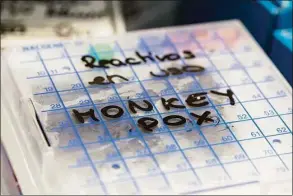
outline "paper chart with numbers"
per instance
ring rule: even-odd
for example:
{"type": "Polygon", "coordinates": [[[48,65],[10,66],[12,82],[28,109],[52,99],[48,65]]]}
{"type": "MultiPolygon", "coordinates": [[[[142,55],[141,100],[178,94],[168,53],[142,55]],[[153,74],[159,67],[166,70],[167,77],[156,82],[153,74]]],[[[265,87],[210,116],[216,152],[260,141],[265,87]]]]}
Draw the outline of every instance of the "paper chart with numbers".
{"type": "MultiPolygon", "coordinates": [[[[264,180],[273,180],[292,173],[292,89],[244,27],[237,21],[222,22],[140,31],[117,37],[76,41],[52,42],[36,45],[27,45],[13,49],[7,56],[9,66],[14,79],[22,93],[22,97],[31,99],[43,129],[51,153],[46,155],[42,163],[42,176],[46,183],[48,192],[54,193],[97,194],[194,194],[231,187],[235,192],[243,186],[253,184],[263,184],[264,180]]],[[[277,188],[277,193],[281,193],[285,189],[277,188]]]]}

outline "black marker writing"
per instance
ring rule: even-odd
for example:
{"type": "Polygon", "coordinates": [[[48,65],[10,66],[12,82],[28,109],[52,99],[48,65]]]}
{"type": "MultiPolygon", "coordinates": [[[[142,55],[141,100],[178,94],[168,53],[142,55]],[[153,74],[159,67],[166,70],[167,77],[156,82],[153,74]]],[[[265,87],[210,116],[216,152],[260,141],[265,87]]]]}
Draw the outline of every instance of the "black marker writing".
{"type": "Polygon", "coordinates": [[[155,127],[158,125],[158,121],[156,119],[149,117],[145,117],[141,118],[137,121],[138,125],[139,126],[143,128],[145,130],[149,132],[150,132],[154,131],[151,129],[155,127]]]}
{"type": "Polygon", "coordinates": [[[89,117],[93,119],[95,121],[99,121],[99,119],[95,117],[95,113],[93,109],[90,109],[89,111],[82,113],[74,109],[72,111],[75,116],[80,123],[84,123],[85,122],[83,117],[89,117]]]}
{"type": "Polygon", "coordinates": [[[172,103],[178,101],[180,101],[176,98],[170,98],[166,100],[165,98],[161,98],[162,103],[164,107],[166,110],[170,110],[172,108],[170,107],[177,108],[185,108],[185,106],[183,105],[176,105],[172,103]]]}
{"type": "Polygon", "coordinates": [[[217,95],[226,96],[229,98],[230,102],[231,105],[235,105],[235,101],[233,97],[233,93],[234,94],[232,90],[228,89],[227,88],[227,93],[223,93],[211,90],[210,92],[217,95]]]}
{"type": "Polygon", "coordinates": [[[183,52],[185,60],[186,59],[192,59],[196,57],[192,52],[188,50],[184,50],[183,52]]]}
{"type": "Polygon", "coordinates": [[[126,66],[126,63],[125,63],[118,59],[112,59],[108,62],[112,65],[118,67],[122,66],[126,66]]]}
{"type": "Polygon", "coordinates": [[[205,106],[209,104],[210,103],[206,101],[202,101],[206,99],[206,96],[202,96],[208,94],[205,92],[201,92],[203,93],[198,93],[190,94],[185,101],[186,101],[187,105],[195,107],[201,107],[205,106]]]}
{"type": "MultiPolygon", "coordinates": [[[[119,59],[101,59],[98,61],[98,65],[93,64],[97,61],[94,57],[90,55],[86,55],[82,56],[81,60],[84,62],[86,67],[95,68],[110,68],[106,65],[112,65],[117,67],[129,65],[138,65],[142,63],[148,63],[150,62],[155,64],[156,60],[160,62],[171,61],[175,61],[180,59],[181,58],[179,54],[175,53],[166,54],[162,56],[154,55],[150,52],[149,52],[145,55],[140,53],[136,50],[135,54],[137,58],[132,57],[128,57],[123,61],[119,59]]],[[[182,58],[186,59],[190,59],[195,58],[195,56],[192,52],[188,50],[184,50],[183,52],[184,56],[182,58]]],[[[185,70],[189,72],[199,72],[200,70],[198,67],[196,71],[193,67],[193,71],[189,71],[190,68],[187,69],[187,67],[182,69],[185,70]]]]}
{"type": "Polygon", "coordinates": [[[148,55],[142,55],[138,52],[136,51],[135,53],[138,57],[139,58],[145,63],[147,63],[149,59],[151,62],[155,62],[155,60],[152,56],[152,53],[150,52],[148,52],[148,55]]]}
{"type": "Polygon", "coordinates": [[[102,114],[107,117],[112,118],[118,118],[122,116],[124,114],[124,110],[120,107],[115,105],[108,105],[110,106],[106,106],[101,109],[102,114]],[[115,114],[111,114],[110,112],[114,110],[117,113],[115,114]]]}
{"type": "Polygon", "coordinates": [[[107,75],[107,79],[110,81],[108,82],[115,83],[112,79],[115,78],[119,78],[123,80],[128,81],[128,79],[120,75],[116,75],[118,74],[114,75],[107,75]]]}
{"type": "Polygon", "coordinates": [[[134,58],[128,57],[130,58],[126,58],[125,61],[125,63],[131,65],[137,65],[142,63],[140,61],[136,61],[136,59],[134,58]]]}
{"type": "Polygon", "coordinates": [[[205,111],[202,115],[198,115],[194,113],[190,113],[192,116],[198,119],[197,122],[198,125],[202,125],[203,122],[209,122],[214,123],[214,120],[213,119],[208,117],[211,113],[210,111],[205,111]]]}
{"type": "MultiPolygon", "coordinates": [[[[196,107],[200,107],[208,105],[210,103],[206,99],[207,92],[202,92],[196,93],[191,94],[187,97],[185,101],[189,106],[196,107]]],[[[102,108],[101,113],[105,116],[111,118],[120,118],[124,114],[124,110],[120,107],[115,105],[110,105],[102,108]]],[[[134,101],[128,100],[128,104],[129,110],[133,113],[137,113],[137,109],[144,111],[152,111],[154,106],[153,107],[152,103],[146,100],[143,100],[144,104],[138,104],[134,101]]],[[[137,121],[138,125],[148,132],[153,132],[152,128],[156,127],[158,125],[158,121],[156,119],[149,117],[142,117],[137,121]]],[[[174,126],[184,125],[187,121],[185,117],[178,115],[170,115],[163,118],[163,123],[167,125],[174,126]]],[[[204,122],[209,123],[219,123],[220,119],[216,116],[217,120],[215,120],[209,116],[211,113],[210,111],[206,111],[201,115],[193,113],[189,114],[197,119],[197,124],[201,126],[204,122]]],[[[174,102],[179,102],[179,99],[173,97],[168,99],[162,98],[161,99],[163,106],[166,110],[170,110],[172,108],[184,108],[187,106],[179,104],[175,104],[174,102]]],[[[90,109],[89,111],[82,113],[74,109],[73,112],[75,116],[80,123],[84,123],[84,117],[88,116],[89,117],[96,121],[99,121],[99,119],[95,117],[94,109],[90,109]]],[[[227,93],[223,93],[215,91],[210,92],[218,95],[225,96],[230,98],[231,105],[236,104],[232,96],[233,92],[228,88],[227,93]]],[[[99,80],[103,82],[104,78],[100,76],[99,80]]]]}
{"type": "Polygon", "coordinates": [[[186,118],[179,115],[169,115],[171,116],[167,116],[163,118],[163,122],[168,125],[171,126],[177,126],[182,125],[186,123],[186,118]],[[174,119],[176,119],[176,120],[174,123],[174,119]]]}
{"type": "Polygon", "coordinates": [[[167,68],[167,71],[172,75],[179,75],[184,74],[182,73],[184,72],[179,69],[175,67],[170,67],[172,68],[167,68]]]}
{"type": "Polygon", "coordinates": [[[191,73],[201,72],[205,70],[205,68],[201,66],[197,65],[185,65],[187,66],[183,66],[182,69],[176,68],[177,67],[167,68],[167,70],[161,69],[160,71],[164,72],[164,74],[160,75],[154,74],[151,70],[150,74],[155,77],[166,77],[170,75],[180,75],[184,73],[184,72],[191,73]]]}
{"type": "Polygon", "coordinates": [[[96,59],[92,56],[88,55],[84,55],[85,56],[82,56],[81,60],[86,63],[85,64],[86,67],[95,68],[93,67],[100,68],[109,68],[108,66],[104,66],[110,61],[106,60],[100,60],[98,65],[94,65],[94,64],[96,61],[96,59]]]}
{"type": "Polygon", "coordinates": [[[199,65],[185,65],[187,66],[183,66],[182,69],[184,72],[201,72],[205,70],[205,68],[199,65]]]}
{"type": "Polygon", "coordinates": [[[98,76],[94,78],[94,80],[89,82],[89,84],[93,85],[95,84],[106,85],[112,83],[116,83],[113,80],[113,78],[119,78],[125,81],[129,81],[128,79],[122,76],[118,75],[108,75],[106,76],[109,82],[105,82],[105,78],[101,76],[98,76]]]}
{"type": "Polygon", "coordinates": [[[167,60],[172,61],[179,60],[180,58],[180,56],[179,55],[175,53],[170,53],[172,54],[163,55],[165,56],[160,57],[157,55],[154,56],[160,61],[163,62],[167,60]]]}
{"type": "Polygon", "coordinates": [[[153,106],[149,101],[145,100],[142,101],[146,104],[146,107],[143,107],[139,105],[133,101],[129,100],[128,102],[128,106],[131,112],[133,113],[137,113],[138,112],[134,109],[137,108],[143,111],[151,111],[153,110],[153,106]]]}
{"type": "Polygon", "coordinates": [[[161,71],[165,74],[160,75],[154,74],[151,70],[150,74],[155,77],[166,77],[170,75],[169,72],[168,72],[165,70],[159,70],[161,71]]]}
{"type": "Polygon", "coordinates": [[[111,83],[109,82],[105,82],[105,78],[101,76],[96,76],[98,77],[95,77],[93,81],[87,82],[91,85],[96,85],[94,84],[102,85],[106,85],[111,83]]]}

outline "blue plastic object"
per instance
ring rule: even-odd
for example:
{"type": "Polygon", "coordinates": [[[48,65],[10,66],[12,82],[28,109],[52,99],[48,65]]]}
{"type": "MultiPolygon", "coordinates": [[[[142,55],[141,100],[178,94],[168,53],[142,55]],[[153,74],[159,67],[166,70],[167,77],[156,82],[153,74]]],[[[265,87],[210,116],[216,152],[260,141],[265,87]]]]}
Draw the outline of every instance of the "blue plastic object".
{"type": "Polygon", "coordinates": [[[281,72],[292,86],[292,28],[288,29],[276,30],[274,33],[274,37],[271,55],[270,54],[271,58],[281,72]]]}
{"type": "Polygon", "coordinates": [[[280,9],[277,23],[277,27],[278,29],[285,28],[292,28],[292,1],[278,1],[280,6],[280,9]]]}
{"type": "MultiPolygon", "coordinates": [[[[271,47],[273,36],[272,36],[277,23],[279,9],[278,5],[274,3],[271,1],[265,1],[259,0],[261,1],[257,1],[258,5],[255,5],[252,10],[253,14],[253,18],[249,17],[245,17],[243,18],[244,24],[248,26],[247,27],[252,33],[261,46],[262,46],[268,54],[270,50],[271,52],[271,47]]],[[[246,13],[250,15],[250,12],[246,13]]]]}

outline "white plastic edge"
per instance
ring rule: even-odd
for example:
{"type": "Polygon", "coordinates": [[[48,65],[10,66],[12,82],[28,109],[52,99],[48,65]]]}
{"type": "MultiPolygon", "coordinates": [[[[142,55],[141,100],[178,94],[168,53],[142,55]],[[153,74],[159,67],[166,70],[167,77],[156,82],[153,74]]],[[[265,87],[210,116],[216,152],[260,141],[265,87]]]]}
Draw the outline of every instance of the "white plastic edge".
{"type": "Polygon", "coordinates": [[[1,144],[1,195],[19,195],[21,194],[17,186],[18,186],[18,183],[15,178],[13,169],[12,169],[6,153],[2,143],[1,144]]]}
{"type": "Polygon", "coordinates": [[[1,138],[2,142],[5,147],[6,150],[13,169],[14,170],[18,180],[18,182],[20,185],[21,190],[23,194],[39,194],[41,193],[38,187],[39,187],[32,174],[32,173],[28,167],[29,161],[27,160],[30,158],[26,156],[24,150],[20,141],[17,135],[17,131],[15,129],[12,125],[11,121],[8,117],[7,109],[6,108],[4,103],[3,105],[2,96],[1,98],[1,138]],[[4,131],[4,129],[8,130],[10,131],[4,131]]]}
{"type": "MultiPolygon", "coordinates": [[[[1,131],[1,138],[3,143],[7,150],[7,153],[11,162],[13,168],[17,176],[23,195],[30,194],[44,194],[43,190],[39,187],[42,187],[42,182],[36,181],[35,177],[32,170],[30,170],[29,166],[34,158],[31,156],[27,156],[29,152],[24,152],[23,146],[25,141],[21,141],[18,135],[19,131],[16,131],[11,121],[8,117],[9,111],[8,113],[7,105],[3,104],[2,95],[1,98],[1,131]],[[11,131],[3,131],[3,129],[8,129],[11,131]]],[[[279,79],[283,79],[284,83],[283,84],[287,87],[290,92],[292,92],[292,88],[280,72],[268,57],[267,57],[271,63],[279,78],[279,79]]],[[[237,25],[241,25],[246,30],[248,34],[250,34],[242,24],[242,23],[237,20],[233,20],[237,25]]],[[[169,29],[173,29],[174,27],[169,28],[160,28],[156,30],[158,31],[165,31],[169,29]]],[[[218,25],[223,24],[232,21],[225,21],[221,22],[214,23],[218,25]]],[[[265,183],[261,183],[260,187],[264,187],[265,183]]],[[[210,23],[206,23],[201,25],[205,27],[205,24],[212,24],[210,23]]],[[[186,25],[185,28],[193,25],[186,25]]],[[[139,33],[139,31],[137,31],[132,34],[139,33]]],[[[149,32],[155,31],[151,29],[149,32]]],[[[263,51],[260,46],[259,49],[263,51]]],[[[255,190],[259,190],[258,188],[255,190]]],[[[218,191],[221,192],[221,190],[218,191]]]]}

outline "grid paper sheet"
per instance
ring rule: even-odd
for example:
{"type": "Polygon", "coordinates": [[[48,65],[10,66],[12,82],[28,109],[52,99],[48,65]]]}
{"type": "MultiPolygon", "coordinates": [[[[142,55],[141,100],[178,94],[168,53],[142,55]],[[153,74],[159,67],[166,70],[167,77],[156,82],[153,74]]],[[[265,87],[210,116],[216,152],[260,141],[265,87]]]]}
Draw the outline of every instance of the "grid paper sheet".
{"type": "Polygon", "coordinates": [[[22,93],[22,97],[31,98],[52,149],[52,154],[45,156],[42,174],[46,180],[48,191],[53,193],[122,194],[181,194],[194,193],[228,187],[235,187],[235,191],[241,185],[258,183],[265,179],[271,179],[292,173],[292,90],[265,54],[238,21],[223,22],[134,32],[121,37],[63,42],[53,42],[36,45],[27,45],[12,50],[9,56],[9,65],[22,93]],[[157,120],[157,125],[152,127],[152,131],[145,131],[138,122],[142,117],[149,117],[157,120]],[[185,100],[194,93],[206,93],[198,99],[208,103],[201,106],[192,106],[185,100]],[[129,107],[130,100],[146,108],[144,99],[154,107],[149,111],[144,111],[137,108],[135,114],[129,107]],[[118,106],[124,112],[116,118],[110,117],[118,113],[117,109],[109,110],[108,117],[102,112],[107,107],[118,106]],[[175,99],[172,105],[183,106],[166,109],[161,99],[175,99]],[[186,65],[194,65],[203,67],[204,71],[192,72],[186,71],[186,65]],[[88,115],[83,122],[78,121],[75,111],[88,115]],[[151,52],[153,60],[149,58],[144,61],[134,52],[147,56],[151,52]],[[223,95],[230,89],[233,93],[234,105],[228,96],[223,95]],[[199,115],[210,113],[199,126],[199,115]],[[177,115],[177,119],[168,124],[168,116],[177,115]],[[88,63],[94,58],[94,64],[87,64],[81,57],[86,55],[88,63]],[[114,77],[111,84],[108,76],[119,75],[125,78],[114,77]],[[97,67],[102,64],[105,59],[112,60],[105,63],[106,68],[97,67]],[[173,127],[172,123],[185,121],[180,125],[173,127]],[[168,73],[166,77],[156,77],[153,75],[162,75],[168,73]],[[166,60],[159,58],[167,54],[166,60]],[[222,95],[211,93],[217,91],[222,95]],[[96,81],[104,82],[108,84],[101,84],[96,81]]]}

